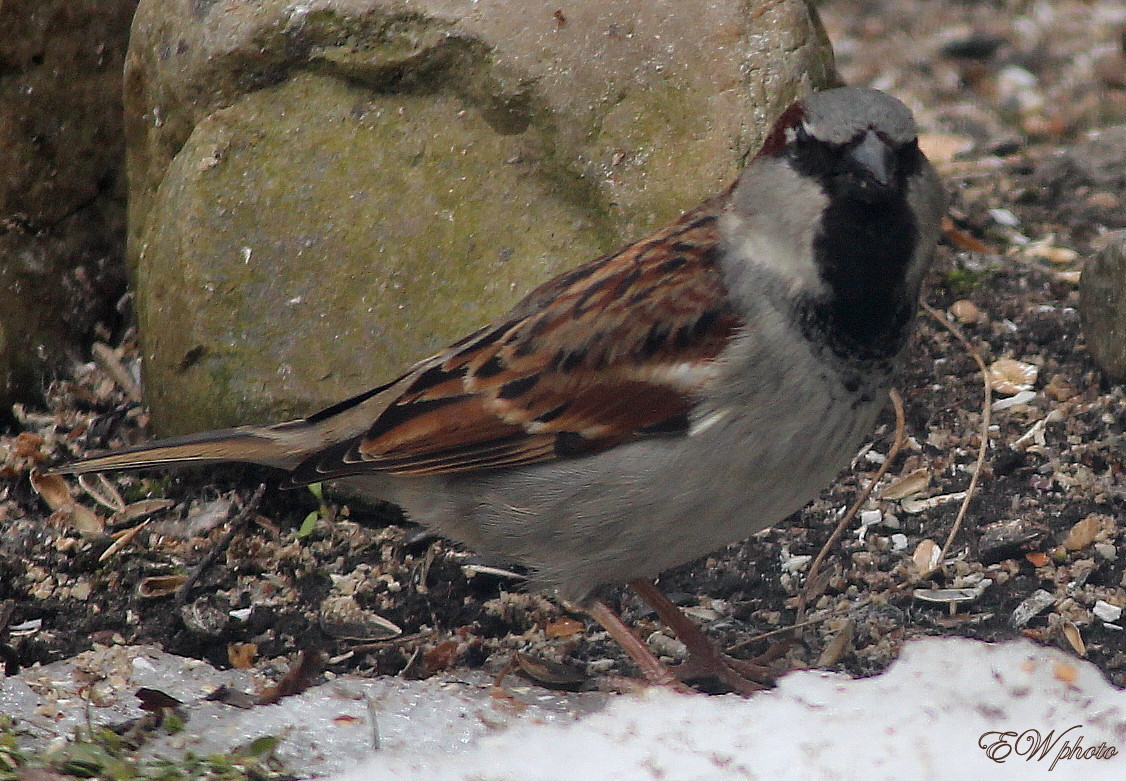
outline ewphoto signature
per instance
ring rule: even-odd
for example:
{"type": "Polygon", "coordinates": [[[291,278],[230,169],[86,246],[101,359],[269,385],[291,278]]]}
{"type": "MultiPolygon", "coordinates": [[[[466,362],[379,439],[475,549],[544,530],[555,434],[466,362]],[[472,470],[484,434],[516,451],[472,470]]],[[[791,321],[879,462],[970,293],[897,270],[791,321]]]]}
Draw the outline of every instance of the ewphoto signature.
{"type": "Polygon", "coordinates": [[[991,731],[983,733],[977,742],[988,758],[1001,764],[1014,757],[1022,757],[1027,761],[1042,761],[1051,757],[1050,771],[1062,760],[1107,760],[1117,755],[1117,748],[1104,742],[1085,746],[1081,732],[1082,725],[1076,724],[1057,734],[1054,729],[1044,734],[1034,728],[1021,731],[991,731]]]}

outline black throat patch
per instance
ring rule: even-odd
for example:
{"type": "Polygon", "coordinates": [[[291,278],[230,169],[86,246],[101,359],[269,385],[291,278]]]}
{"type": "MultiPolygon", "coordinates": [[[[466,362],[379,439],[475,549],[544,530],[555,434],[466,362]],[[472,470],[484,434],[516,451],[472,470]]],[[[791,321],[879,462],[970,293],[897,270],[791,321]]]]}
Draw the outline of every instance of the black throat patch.
{"type": "Polygon", "coordinates": [[[905,278],[918,243],[917,226],[904,197],[905,189],[899,189],[889,198],[873,204],[848,197],[832,198],[814,243],[814,250],[821,276],[830,291],[826,294],[808,298],[799,304],[800,325],[807,337],[826,344],[835,355],[846,360],[880,360],[890,358],[902,349],[908,337],[916,306],[917,290],[909,289],[905,278]]]}

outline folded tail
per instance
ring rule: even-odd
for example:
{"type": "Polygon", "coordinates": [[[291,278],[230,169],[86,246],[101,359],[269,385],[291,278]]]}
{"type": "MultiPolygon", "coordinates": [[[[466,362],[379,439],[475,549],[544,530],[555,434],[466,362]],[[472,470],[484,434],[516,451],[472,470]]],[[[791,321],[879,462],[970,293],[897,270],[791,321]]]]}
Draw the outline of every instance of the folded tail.
{"type": "Polygon", "coordinates": [[[269,426],[243,426],[157,440],[146,444],[89,457],[51,469],[56,474],[71,474],[175,465],[202,465],[229,462],[250,463],[292,470],[309,454],[323,445],[323,437],[318,427],[302,419],[269,426]]]}

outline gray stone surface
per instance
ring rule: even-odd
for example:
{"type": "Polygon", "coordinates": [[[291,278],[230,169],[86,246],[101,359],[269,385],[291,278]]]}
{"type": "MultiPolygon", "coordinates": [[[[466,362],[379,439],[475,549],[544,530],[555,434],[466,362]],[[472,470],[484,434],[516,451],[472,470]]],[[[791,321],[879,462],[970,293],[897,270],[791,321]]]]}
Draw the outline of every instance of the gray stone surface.
{"type": "Polygon", "coordinates": [[[121,76],[131,16],[137,0],[8,0],[0,4],[0,301],[0,410],[15,400],[36,398],[55,368],[87,342],[93,325],[107,315],[126,284],[121,269],[125,227],[121,76]]]}
{"type": "Polygon", "coordinates": [[[1106,246],[1087,261],[1081,277],[1080,290],[1080,309],[1087,348],[1111,380],[1126,382],[1126,231],[1120,231],[1106,237],[1106,246]]]}
{"type": "Polygon", "coordinates": [[[489,0],[324,0],[297,5],[283,0],[212,2],[141,0],[125,73],[130,190],[130,260],[135,276],[146,394],[160,434],[277,419],[304,413],[387,379],[414,361],[498,315],[538,282],[644,234],[723,187],[758,143],[766,123],[794,97],[836,81],[824,32],[803,0],[755,3],[701,0],[664,4],[635,0],[559,4],[489,0]]]}

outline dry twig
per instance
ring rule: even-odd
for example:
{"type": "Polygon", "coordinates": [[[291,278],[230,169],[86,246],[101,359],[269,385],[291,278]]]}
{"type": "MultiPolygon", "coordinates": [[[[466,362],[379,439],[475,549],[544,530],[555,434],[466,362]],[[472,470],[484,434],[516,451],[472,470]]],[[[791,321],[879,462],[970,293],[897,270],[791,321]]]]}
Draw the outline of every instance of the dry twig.
{"type": "Polygon", "coordinates": [[[988,369],[980,353],[960,330],[939,312],[924,301],[920,303],[923,309],[961,342],[978,365],[982,378],[984,390],[979,450],[973,474],[953,526],[941,550],[939,561],[944,561],[965,517],[976,490],[983,469],[988,448],[988,436],[991,419],[992,396],[988,369]]]}
{"type": "Polygon", "coordinates": [[[799,594],[797,613],[795,623],[801,622],[821,565],[831,549],[835,547],[845,529],[869,497],[877,484],[887,472],[902,446],[905,432],[905,418],[902,398],[895,388],[888,391],[896,417],[895,439],[884,461],[852,505],[840,520],[830,537],[822,547],[812,563],[806,579],[806,588],[799,594]]]}

